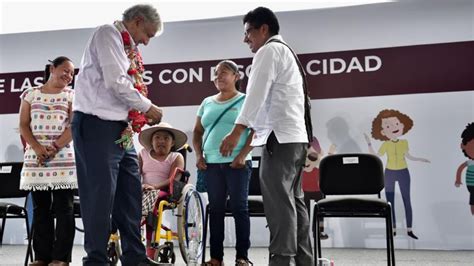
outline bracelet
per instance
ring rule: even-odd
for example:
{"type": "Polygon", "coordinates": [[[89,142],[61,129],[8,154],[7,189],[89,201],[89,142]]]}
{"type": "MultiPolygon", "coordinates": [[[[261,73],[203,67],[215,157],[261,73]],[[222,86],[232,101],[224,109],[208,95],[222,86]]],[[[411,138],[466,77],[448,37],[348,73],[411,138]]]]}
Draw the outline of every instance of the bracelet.
{"type": "Polygon", "coordinates": [[[52,145],[58,152],[61,148],[57,145],[57,143],[56,142],[53,142],[52,145]]]}

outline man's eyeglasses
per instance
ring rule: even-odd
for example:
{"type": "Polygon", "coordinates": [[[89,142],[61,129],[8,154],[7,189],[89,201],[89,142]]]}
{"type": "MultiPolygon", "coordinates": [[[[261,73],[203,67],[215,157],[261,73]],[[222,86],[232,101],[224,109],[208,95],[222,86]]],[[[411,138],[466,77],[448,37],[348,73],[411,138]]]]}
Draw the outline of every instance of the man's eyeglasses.
{"type": "Polygon", "coordinates": [[[248,37],[248,36],[252,30],[258,29],[254,27],[250,27],[246,29],[244,33],[244,37],[248,37]]]}

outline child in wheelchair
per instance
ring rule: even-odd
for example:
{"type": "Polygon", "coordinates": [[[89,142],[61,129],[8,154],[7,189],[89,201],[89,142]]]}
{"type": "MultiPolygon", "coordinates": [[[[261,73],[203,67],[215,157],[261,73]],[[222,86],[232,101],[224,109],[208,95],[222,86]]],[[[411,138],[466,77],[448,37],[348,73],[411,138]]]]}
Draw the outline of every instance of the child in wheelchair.
{"type": "MultiPolygon", "coordinates": [[[[203,237],[204,219],[204,211],[202,201],[199,194],[192,184],[188,184],[189,172],[184,171],[186,152],[193,151],[186,143],[187,137],[184,133],[163,122],[158,125],[142,131],[139,136],[139,140],[144,148],[138,154],[140,172],[142,176],[143,191],[142,210],[142,221],[140,226],[145,225],[146,251],[148,257],[157,262],[164,263],[174,263],[176,259],[173,240],[177,240],[182,257],[184,261],[196,261],[201,256],[204,245],[203,237]],[[173,231],[170,227],[163,225],[163,210],[173,209],[173,215],[177,217],[177,231],[173,231]],[[165,241],[161,245],[161,240],[165,241]]],[[[121,254],[120,237],[112,223],[112,230],[107,249],[110,265],[116,265],[121,254]]]]}
{"type": "Polygon", "coordinates": [[[139,153],[138,157],[140,170],[142,177],[143,200],[142,205],[143,224],[145,224],[146,236],[146,250],[147,256],[153,259],[155,254],[155,249],[151,247],[151,243],[153,231],[153,225],[146,222],[146,217],[156,211],[157,203],[162,199],[168,197],[171,177],[176,173],[176,169],[184,169],[185,164],[183,155],[176,151],[186,144],[187,138],[185,133],[172,127],[169,123],[162,122],[156,126],[151,127],[141,132],[139,136],[139,141],[144,148],[139,153]]]}

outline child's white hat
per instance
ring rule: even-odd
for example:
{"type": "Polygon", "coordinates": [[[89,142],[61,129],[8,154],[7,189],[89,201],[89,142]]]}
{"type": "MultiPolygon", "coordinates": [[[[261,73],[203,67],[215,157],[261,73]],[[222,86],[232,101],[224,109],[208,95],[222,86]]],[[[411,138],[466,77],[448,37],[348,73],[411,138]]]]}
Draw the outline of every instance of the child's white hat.
{"type": "Polygon", "coordinates": [[[187,141],[187,137],[185,133],[184,132],[174,128],[168,123],[164,122],[160,122],[158,125],[150,127],[142,131],[139,135],[139,140],[140,144],[148,150],[152,150],[152,137],[154,133],[161,130],[162,131],[166,131],[172,134],[174,138],[175,145],[174,146],[174,150],[178,150],[183,146],[185,145],[187,141]]]}

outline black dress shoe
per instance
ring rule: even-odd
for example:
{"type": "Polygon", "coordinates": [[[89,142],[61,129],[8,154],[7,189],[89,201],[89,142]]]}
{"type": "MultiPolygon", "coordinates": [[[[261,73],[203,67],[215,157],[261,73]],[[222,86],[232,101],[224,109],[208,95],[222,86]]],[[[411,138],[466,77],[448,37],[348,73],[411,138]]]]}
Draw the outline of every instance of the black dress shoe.
{"type": "Polygon", "coordinates": [[[408,231],[407,235],[408,233],[408,237],[409,236],[412,238],[417,240],[419,238],[415,235],[414,234],[412,231],[408,231]]]}
{"type": "Polygon", "coordinates": [[[321,232],[320,235],[320,239],[323,240],[327,240],[329,238],[327,234],[323,232],[321,232]]]}
{"type": "Polygon", "coordinates": [[[143,259],[140,263],[139,261],[139,264],[136,266],[141,266],[156,265],[160,265],[160,264],[148,258],[143,259]]]}

